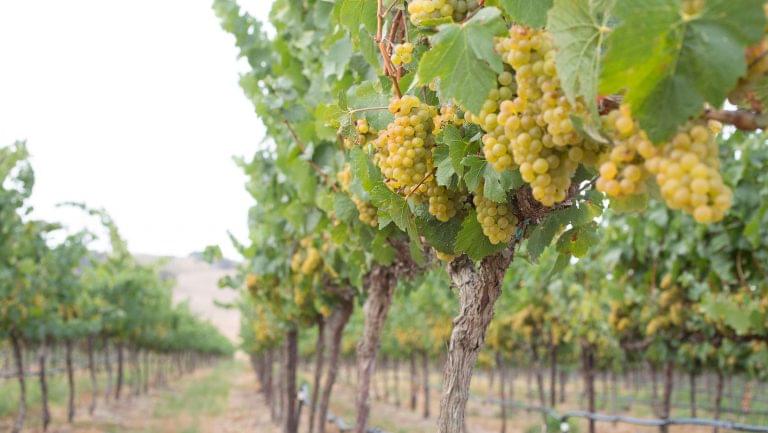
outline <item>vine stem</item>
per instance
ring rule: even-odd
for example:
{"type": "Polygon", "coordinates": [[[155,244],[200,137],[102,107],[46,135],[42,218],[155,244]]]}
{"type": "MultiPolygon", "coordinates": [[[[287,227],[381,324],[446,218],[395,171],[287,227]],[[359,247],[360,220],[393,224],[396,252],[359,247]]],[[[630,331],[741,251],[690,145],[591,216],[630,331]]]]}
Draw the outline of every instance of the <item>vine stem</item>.
{"type": "Polygon", "coordinates": [[[425,181],[432,177],[433,173],[431,172],[430,172],[403,198],[407,200],[420,186],[424,184],[425,181]]]}
{"type": "Polygon", "coordinates": [[[351,115],[360,112],[370,111],[383,110],[387,110],[390,108],[385,106],[381,106],[379,107],[369,107],[354,109],[349,111],[348,114],[351,115]]]}
{"type": "MultiPolygon", "coordinates": [[[[384,19],[386,14],[383,8],[383,0],[377,0],[377,29],[375,39],[375,41],[379,48],[384,64],[384,72],[393,81],[393,88],[398,98],[402,97],[402,93],[399,86],[398,79],[398,75],[393,65],[392,65],[387,44],[383,39],[383,33],[384,19]]],[[[393,27],[398,22],[394,21],[393,27]]]]}
{"type": "Polygon", "coordinates": [[[768,114],[751,112],[746,110],[717,110],[707,109],[702,116],[707,119],[719,121],[726,124],[730,124],[740,130],[749,131],[753,131],[759,129],[764,129],[768,127],[768,114]]]}

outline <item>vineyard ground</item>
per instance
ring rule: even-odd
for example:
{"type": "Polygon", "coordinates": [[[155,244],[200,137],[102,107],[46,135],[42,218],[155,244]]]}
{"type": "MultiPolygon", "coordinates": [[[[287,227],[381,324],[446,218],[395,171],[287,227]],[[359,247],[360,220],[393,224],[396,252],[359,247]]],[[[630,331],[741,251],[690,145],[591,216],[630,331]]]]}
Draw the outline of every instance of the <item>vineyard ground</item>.
{"type": "MultiPolygon", "coordinates": [[[[260,394],[253,374],[244,362],[228,362],[211,369],[205,369],[183,378],[168,388],[150,390],[149,394],[136,397],[127,389],[125,400],[106,404],[100,397],[98,409],[92,418],[86,412],[91,393],[81,392],[78,399],[78,416],[72,426],[65,424],[66,387],[61,376],[52,378],[51,402],[54,421],[49,431],[55,433],[233,433],[249,432],[278,433],[282,430],[269,420],[269,412],[260,394]]],[[[415,413],[408,408],[409,388],[407,372],[400,371],[400,406],[395,406],[394,390],[390,390],[389,400],[373,398],[371,425],[390,433],[422,433],[433,432],[435,419],[439,406],[439,390],[440,374],[436,371],[431,372],[430,419],[422,418],[422,394],[418,395],[419,407],[415,413]]],[[[469,432],[474,433],[495,433],[500,431],[499,407],[476,399],[469,402],[467,413],[469,432]]],[[[354,417],[354,376],[343,372],[334,393],[330,411],[349,423],[354,417]]],[[[508,415],[508,433],[529,433],[537,431],[540,424],[539,415],[517,410],[508,415]]],[[[0,431],[7,431],[15,409],[15,399],[4,398],[13,395],[14,382],[5,381],[0,388],[0,392],[4,397],[0,403],[0,431]]],[[[29,382],[31,401],[26,432],[40,433],[39,412],[39,396],[36,392],[36,380],[29,382]]],[[[656,433],[658,429],[624,425],[597,423],[598,433],[656,433]]],[[[473,396],[490,396],[488,378],[477,374],[472,387],[473,396]]],[[[669,430],[673,433],[709,433],[712,429],[674,426],[669,430]]],[[[519,376],[515,382],[515,394],[524,399],[527,388],[525,378],[519,376]]],[[[638,416],[651,416],[646,405],[634,405],[632,414],[638,416]]],[[[312,376],[310,370],[305,368],[300,372],[299,383],[309,383],[312,376]]],[[[307,431],[309,410],[302,410],[301,431],[307,431]]],[[[586,432],[586,422],[576,421],[574,432],[586,432]]],[[[79,390],[88,390],[88,382],[84,376],[78,379],[79,390]]],[[[381,378],[377,376],[374,394],[383,394],[381,378]]],[[[575,401],[565,403],[564,408],[575,408],[575,401]]],[[[569,389],[571,396],[576,395],[577,389],[569,389]]],[[[338,433],[337,428],[330,428],[328,433],[338,433]]]]}

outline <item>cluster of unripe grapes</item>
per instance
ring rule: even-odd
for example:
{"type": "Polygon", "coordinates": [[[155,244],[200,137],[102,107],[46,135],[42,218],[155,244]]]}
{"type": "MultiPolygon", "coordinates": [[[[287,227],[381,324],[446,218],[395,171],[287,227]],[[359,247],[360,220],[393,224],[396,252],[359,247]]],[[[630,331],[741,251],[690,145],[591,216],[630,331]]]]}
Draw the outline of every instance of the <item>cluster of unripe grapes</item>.
{"type": "Polygon", "coordinates": [[[395,65],[402,65],[411,63],[413,59],[413,51],[414,47],[412,43],[406,42],[407,43],[398,44],[394,46],[393,53],[391,57],[391,62],[395,65]]]}
{"type": "Polygon", "coordinates": [[[351,168],[349,164],[345,164],[344,169],[337,174],[337,178],[342,187],[342,189],[349,194],[358,211],[358,217],[360,221],[372,227],[378,226],[377,210],[376,207],[369,202],[350,192],[350,186],[352,178],[351,168]]]}
{"type": "Polygon", "coordinates": [[[355,135],[351,137],[344,137],[343,142],[345,148],[349,150],[356,146],[364,146],[375,138],[378,133],[372,126],[370,126],[366,119],[362,118],[355,121],[355,135]]]}
{"type": "Polygon", "coordinates": [[[439,20],[447,18],[457,22],[463,20],[469,12],[476,10],[479,6],[478,0],[414,0],[408,3],[408,12],[412,23],[417,26],[427,24],[431,21],[439,20]]]}
{"type": "Polygon", "coordinates": [[[698,223],[710,223],[722,220],[725,213],[732,205],[733,193],[723,182],[719,169],[719,150],[715,137],[722,126],[716,122],[693,121],[682,127],[670,141],[655,147],[632,118],[628,107],[623,106],[603,116],[603,127],[613,139],[615,146],[601,157],[600,174],[596,184],[597,189],[613,197],[625,197],[644,192],[644,179],[653,174],[667,205],[673,209],[679,209],[691,214],[698,223]]]}
{"type": "Polygon", "coordinates": [[[516,229],[517,220],[512,211],[511,206],[507,203],[497,203],[482,196],[482,185],[479,191],[474,194],[473,200],[477,213],[477,217],[478,221],[481,225],[483,232],[489,239],[492,244],[507,243],[512,239],[516,229]]]}

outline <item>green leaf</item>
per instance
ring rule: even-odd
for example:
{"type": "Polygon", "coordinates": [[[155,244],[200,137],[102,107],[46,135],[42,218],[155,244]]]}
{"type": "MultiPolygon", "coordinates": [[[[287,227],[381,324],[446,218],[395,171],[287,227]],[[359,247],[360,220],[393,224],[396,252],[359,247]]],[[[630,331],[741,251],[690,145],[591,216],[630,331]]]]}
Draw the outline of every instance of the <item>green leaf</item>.
{"type": "Polygon", "coordinates": [[[394,249],[389,243],[387,239],[388,237],[384,231],[378,231],[371,244],[371,252],[377,262],[385,266],[391,264],[395,257],[396,253],[394,249]]]}
{"type": "Polygon", "coordinates": [[[517,188],[524,183],[518,171],[514,171],[506,170],[501,173],[497,172],[490,164],[486,164],[483,172],[484,184],[483,196],[497,203],[503,203],[508,201],[507,192],[511,189],[517,188]]]}
{"type": "Polygon", "coordinates": [[[527,251],[532,262],[536,262],[545,249],[551,244],[553,239],[568,225],[575,227],[592,222],[595,218],[601,214],[599,207],[589,203],[581,203],[579,207],[574,206],[557,210],[548,215],[540,224],[533,229],[528,239],[527,246],[527,251]]]}
{"type": "Polygon", "coordinates": [[[448,146],[450,161],[454,171],[457,174],[462,177],[464,172],[464,166],[462,163],[463,158],[468,154],[468,150],[470,146],[469,142],[462,137],[460,130],[453,125],[449,124],[444,126],[439,138],[444,144],[448,146]]]}
{"type": "Polygon", "coordinates": [[[472,112],[479,112],[489,92],[496,87],[497,74],[503,72],[503,65],[500,58],[493,48],[493,37],[505,33],[506,27],[497,8],[483,8],[464,24],[447,24],[439,27],[439,32],[430,38],[432,48],[423,55],[418,65],[418,82],[423,86],[439,78],[439,92],[446,98],[451,98],[472,112]]]}
{"type": "Polygon", "coordinates": [[[705,102],[718,107],[746,70],[744,48],[760,40],[765,29],[765,15],[762,9],[763,0],[708,0],[702,12],[695,17],[683,17],[679,1],[659,0],[618,2],[614,12],[621,22],[608,38],[601,79],[601,93],[610,94],[626,90],[625,101],[632,107],[633,113],[653,141],[663,141],[672,135],[678,126],[701,111],[705,102]]]}
{"type": "Polygon", "coordinates": [[[743,232],[743,236],[749,241],[753,248],[757,249],[761,243],[761,235],[762,221],[768,211],[768,203],[764,203],[758,211],[754,213],[745,226],[743,232]]]}
{"type": "Polygon", "coordinates": [[[436,171],[435,178],[439,186],[440,185],[449,185],[452,177],[455,173],[454,169],[449,156],[449,149],[447,145],[441,144],[435,147],[433,154],[436,171]]]}
{"type": "Polygon", "coordinates": [[[596,223],[575,227],[568,230],[561,235],[558,241],[557,246],[558,251],[562,254],[571,255],[580,258],[585,257],[591,247],[599,242],[598,227],[596,223]]]}
{"type": "Polygon", "coordinates": [[[464,253],[474,261],[478,261],[487,256],[502,250],[508,245],[502,244],[493,245],[490,241],[484,234],[481,226],[477,219],[476,211],[472,210],[465,218],[457,235],[455,248],[457,253],[464,253]]]}
{"type": "Polygon", "coordinates": [[[338,3],[336,13],[340,24],[348,29],[351,34],[358,34],[361,27],[371,34],[375,34],[377,27],[377,3],[369,0],[342,0],[338,3]]]}
{"type": "Polygon", "coordinates": [[[357,210],[355,205],[353,201],[345,194],[335,194],[334,207],[334,212],[337,218],[342,221],[347,222],[351,221],[353,218],[357,217],[357,210]]]}
{"type": "Polygon", "coordinates": [[[522,24],[532,27],[544,27],[547,19],[547,12],[552,6],[553,0],[500,0],[501,5],[505,11],[515,23],[522,24]]]}
{"type": "Polygon", "coordinates": [[[487,164],[486,160],[476,155],[469,155],[462,160],[462,165],[468,167],[464,177],[465,182],[469,190],[474,192],[478,189],[482,177],[485,171],[487,164]]]}
{"type": "Polygon", "coordinates": [[[457,216],[446,222],[441,222],[432,217],[427,216],[423,216],[416,219],[416,223],[420,234],[424,236],[428,244],[439,251],[450,254],[454,254],[457,236],[462,226],[462,219],[457,216]]]}
{"type": "Polygon", "coordinates": [[[323,58],[323,75],[325,79],[334,75],[339,79],[343,77],[353,53],[352,46],[350,39],[346,37],[342,37],[330,48],[328,55],[323,58]]]}
{"type": "Polygon", "coordinates": [[[414,218],[405,199],[392,191],[384,183],[379,183],[374,186],[370,192],[371,202],[381,211],[385,211],[399,229],[409,234],[416,231],[414,218]]]}
{"type": "Polygon", "coordinates": [[[598,118],[597,107],[597,94],[600,60],[607,33],[610,16],[609,10],[613,7],[613,0],[556,0],[548,15],[548,29],[552,35],[557,50],[556,57],[557,71],[564,91],[572,103],[581,98],[594,118],[598,118]]]}
{"type": "Polygon", "coordinates": [[[355,178],[360,182],[360,184],[366,192],[370,192],[377,184],[383,184],[383,177],[378,167],[373,163],[365,152],[365,151],[357,147],[350,150],[350,166],[355,178]]]}
{"type": "Polygon", "coordinates": [[[381,85],[378,81],[367,81],[357,85],[350,87],[347,93],[347,98],[349,109],[363,109],[379,107],[384,109],[367,110],[359,111],[355,116],[365,118],[371,126],[378,130],[384,130],[393,119],[393,115],[386,109],[389,103],[389,97],[386,96],[381,85]]]}

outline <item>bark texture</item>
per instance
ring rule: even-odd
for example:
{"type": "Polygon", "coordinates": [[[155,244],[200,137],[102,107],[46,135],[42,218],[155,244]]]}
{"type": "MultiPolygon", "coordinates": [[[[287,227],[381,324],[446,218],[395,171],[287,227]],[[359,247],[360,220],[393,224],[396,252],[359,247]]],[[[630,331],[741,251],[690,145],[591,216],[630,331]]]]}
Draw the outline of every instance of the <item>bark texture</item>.
{"type": "Polygon", "coordinates": [[[284,433],[297,433],[298,429],[297,396],[297,388],[296,379],[298,355],[298,330],[294,327],[287,332],[286,339],[286,364],[284,369],[286,390],[285,399],[286,397],[284,433]]]}
{"type": "Polygon", "coordinates": [[[493,307],[501,292],[501,283],[505,272],[512,258],[512,250],[505,250],[482,260],[476,267],[468,257],[462,256],[449,263],[448,270],[452,283],[459,289],[460,303],[460,313],[454,320],[449,346],[449,350],[443,373],[443,385],[438,422],[438,432],[443,433],[460,433],[464,430],[466,405],[469,395],[469,387],[473,369],[484,341],[487,328],[493,316],[493,307]]]}
{"type": "Polygon", "coordinates": [[[375,362],[379,347],[382,329],[385,323],[397,281],[395,273],[388,267],[374,266],[369,276],[368,297],[364,305],[364,311],[365,321],[363,335],[357,346],[357,357],[358,379],[356,407],[357,405],[357,415],[354,433],[365,433],[370,410],[370,390],[372,376],[375,370],[375,362]]]}
{"type": "Polygon", "coordinates": [[[23,428],[26,414],[26,390],[25,375],[21,339],[15,332],[11,332],[10,337],[16,366],[17,378],[19,386],[19,407],[16,419],[11,429],[11,433],[20,433],[23,428]]]}
{"type": "Polygon", "coordinates": [[[67,373],[68,389],[69,390],[68,397],[68,402],[67,419],[70,424],[74,421],[75,413],[75,396],[76,388],[75,390],[74,369],[72,356],[73,346],[72,340],[65,340],[65,360],[67,373]]]}
{"type": "Polygon", "coordinates": [[[334,385],[336,381],[339,369],[339,358],[340,356],[343,331],[347,324],[352,313],[354,305],[351,293],[348,298],[341,300],[329,319],[329,326],[328,330],[330,338],[328,368],[318,411],[317,416],[317,423],[318,433],[325,433],[326,423],[328,414],[330,399],[334,385]]]}
{"type": "Polygon", "coordinates": [[[318,332],[315,351],[315,363],[314,380],[310,405],[309,433],[313,433],[314,431],[316,412],[324,364],[325,356],[325,320],[321,317],[317,321],[318,332]]]}

